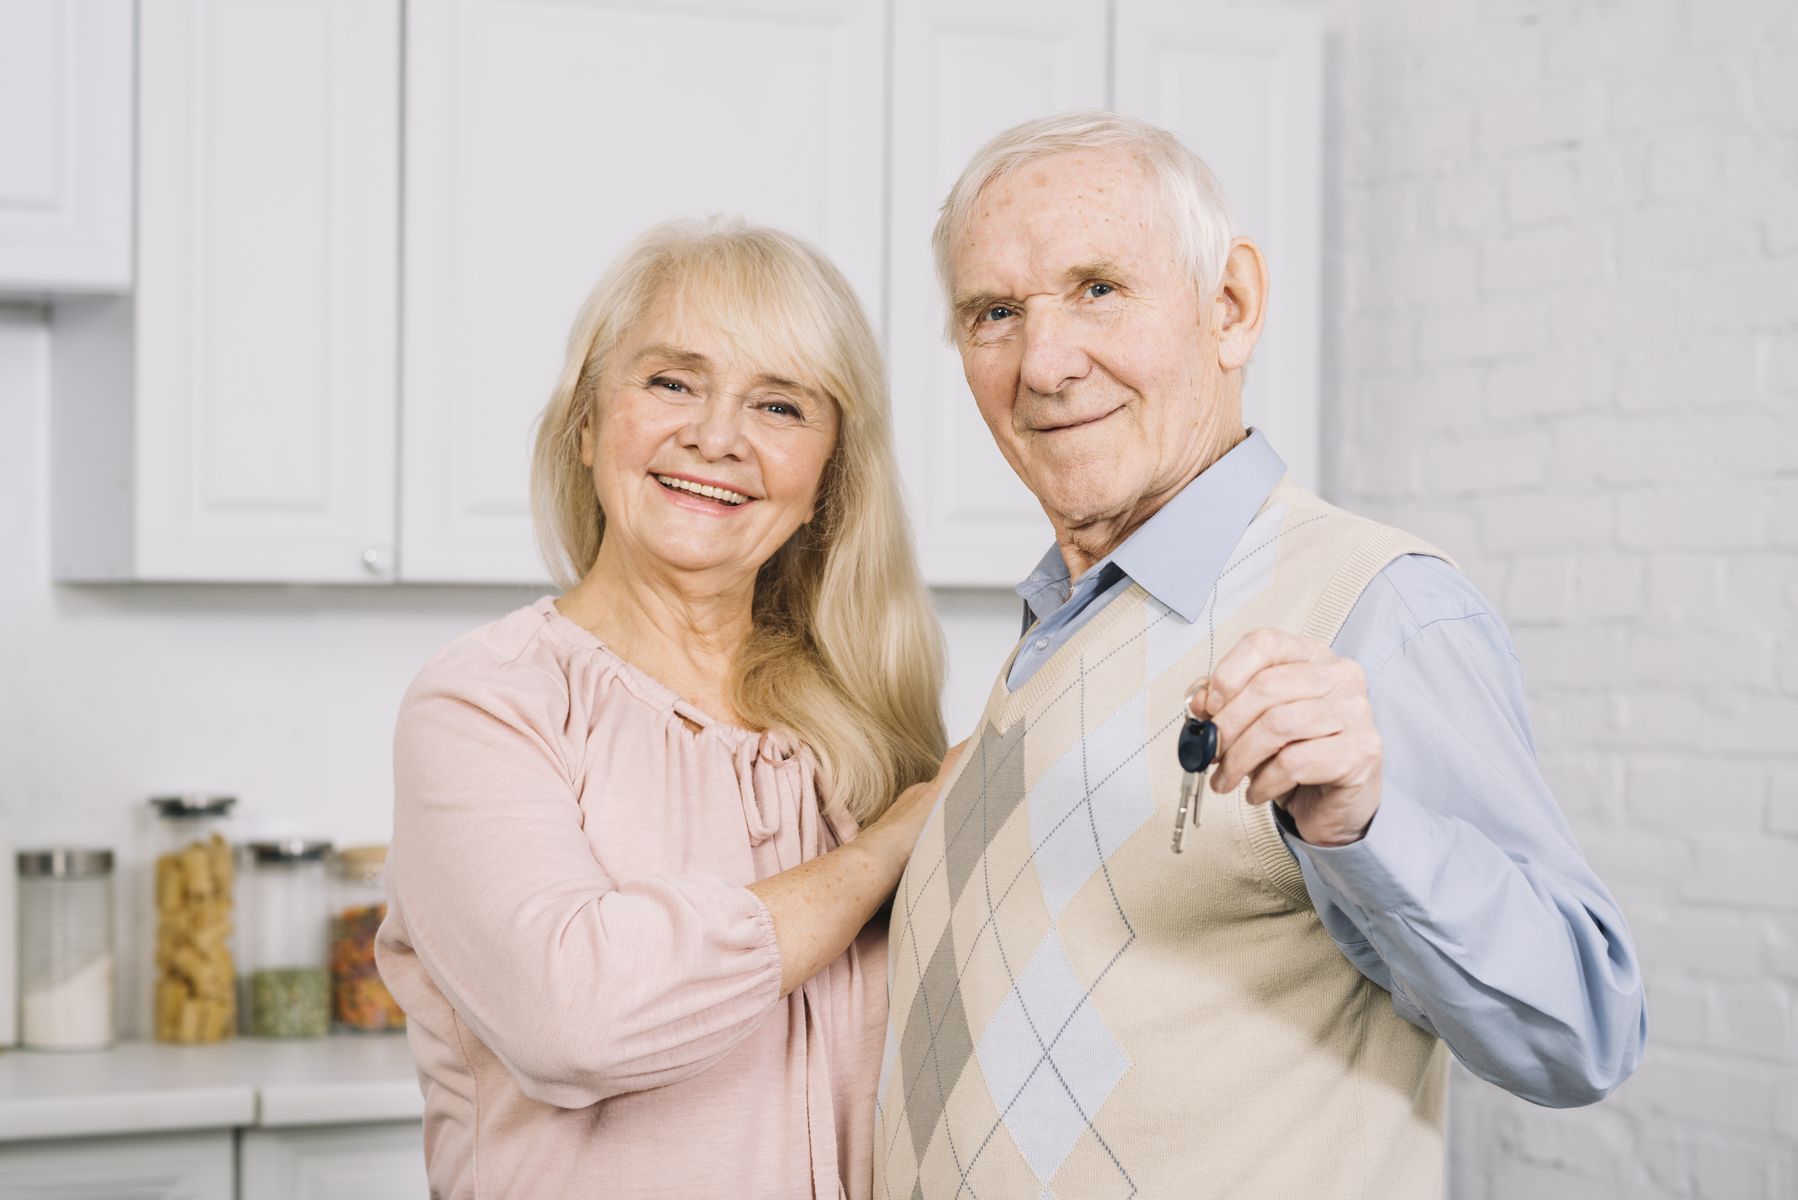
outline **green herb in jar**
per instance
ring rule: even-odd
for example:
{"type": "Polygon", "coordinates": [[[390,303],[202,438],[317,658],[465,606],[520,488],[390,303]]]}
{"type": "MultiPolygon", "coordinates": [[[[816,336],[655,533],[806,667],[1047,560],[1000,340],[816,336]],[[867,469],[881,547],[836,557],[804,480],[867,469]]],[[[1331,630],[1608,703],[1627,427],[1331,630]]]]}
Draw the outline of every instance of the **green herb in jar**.
{"type": "Polygon", "coordinates": [[[251,973],[250,982],[250,1032],[252,1036],[273,1037],[305,1037],[322,1036],[328,1031],[330,1016],[330,981],[328,971],[323,967],[262,968],[251,973]]]}

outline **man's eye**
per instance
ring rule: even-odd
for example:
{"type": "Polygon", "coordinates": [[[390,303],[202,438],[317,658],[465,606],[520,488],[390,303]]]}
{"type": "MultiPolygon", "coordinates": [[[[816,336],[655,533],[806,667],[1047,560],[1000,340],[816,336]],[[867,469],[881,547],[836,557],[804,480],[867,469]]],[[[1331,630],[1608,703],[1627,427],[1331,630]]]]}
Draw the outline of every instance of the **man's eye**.
{"type": "Polygon", "coordinates": [[[1100,298],[1110,294],[1115,291],[1115,286],[1102,282],[1094,282],[1087,285],[1086,292],[1090,298],[1100,298]]]}
{"type": "Polygon", "coordinates": [[[1009,306],[1001,305],[995,305],[988,308],[982,313],[981,320],[988,323],[1005,320],[1013,315],[1013,311],[1009,306]]]}

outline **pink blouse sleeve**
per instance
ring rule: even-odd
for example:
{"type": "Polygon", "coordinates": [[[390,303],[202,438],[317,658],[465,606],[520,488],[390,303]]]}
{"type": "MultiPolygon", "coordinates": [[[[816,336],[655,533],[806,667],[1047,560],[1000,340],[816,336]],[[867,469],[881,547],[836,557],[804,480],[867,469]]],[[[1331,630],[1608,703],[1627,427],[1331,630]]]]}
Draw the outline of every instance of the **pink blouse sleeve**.
{"type": "Polygon", "coordinates": [[[728,1053],[778,1001],[781,965],[771,917],[749,890],[703,874],[668,876],[614,884],[591,854],[577,803],[565,729],[568,704],[564,683],[528,665],[494,663],[481,672],[427,668],[403,700],[395,740],[395,826],[388,885],[419,960],[469,1028],[503,1061],[528,1097],[563,1107],[584,1107],[616,1094],[667,1085],[699,1073],[728,1053]]]}

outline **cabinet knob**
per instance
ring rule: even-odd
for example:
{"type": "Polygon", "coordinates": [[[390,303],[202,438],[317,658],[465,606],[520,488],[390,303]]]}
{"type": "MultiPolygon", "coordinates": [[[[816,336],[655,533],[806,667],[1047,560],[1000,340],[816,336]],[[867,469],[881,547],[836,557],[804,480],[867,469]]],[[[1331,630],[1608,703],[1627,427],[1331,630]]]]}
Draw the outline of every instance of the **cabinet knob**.
{"type": "Polygon", "coordinates": [[[364,549],[361,555],[363,566],[370,575],[385,576],[392,572],[392,558],[391,551],[385,547],[372,546],[364,549]]]}

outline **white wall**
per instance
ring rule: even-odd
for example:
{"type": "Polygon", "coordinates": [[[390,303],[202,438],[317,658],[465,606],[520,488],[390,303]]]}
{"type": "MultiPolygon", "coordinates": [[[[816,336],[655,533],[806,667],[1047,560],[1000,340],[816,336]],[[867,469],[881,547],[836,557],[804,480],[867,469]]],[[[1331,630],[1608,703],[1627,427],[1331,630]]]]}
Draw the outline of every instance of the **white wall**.
{"type": "Polygon", "coordinates": [[[1588,855],[1621,899],[1646,963],[1651,1031],[1647,1065],[1608,1102],[1569,1114],[1531,1108],[1463,1075],[1452,1092],[1456,1200],[1712,1197],[1758,1200],[1798,1196],[1798,65],[1798,7],[1789,0],[1332,0],[1330,293],[1327,464],[1340,503],[1414,529],[1450,549],[1508,619],[1527,670],[1540,757],[1588,855]]]}
{"type": "MultiPolygon", "coordinates": [[[[111,845],[133,859],[146,797],[181,789],[239,794],[243,833],[302,833],[342,841],[385,841],[390,827],[390,738],[397,702],[416,670],[444,641],[536,597],[534,590],[441,587],[355,588],[232,586],[58,587],[49,582],[47,331],[41,309],[0,306],[0,648],[0,843],[111,845]]],[[[984,701],[994,672],[1018,634],[1018,600],[1008,592],[952,592],[937,597],[953,659],[945,706],[953,737],[965,736],[984,701]]],[[[121,894],[122,932],[131,930],[134,908],[121,894]]]]}

